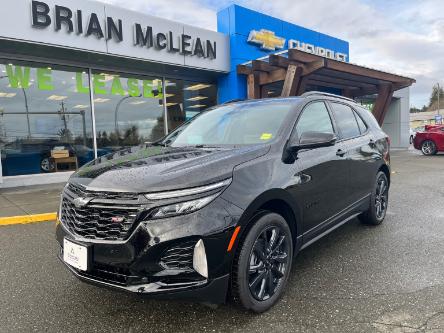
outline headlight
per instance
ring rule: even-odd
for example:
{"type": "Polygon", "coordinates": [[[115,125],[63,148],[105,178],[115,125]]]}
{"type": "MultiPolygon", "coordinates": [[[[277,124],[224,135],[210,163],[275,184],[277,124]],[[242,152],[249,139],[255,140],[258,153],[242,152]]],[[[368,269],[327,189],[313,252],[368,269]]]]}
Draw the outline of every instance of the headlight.
{"type": "Polygon", "coordinates": [[[208,204],[212,201],[217,197],[219,193],[209,196],[189,201],[178,203],[173,204],[157,208],[153,212],[150,217],[153,218],[162,218],[190,213],[198,210],[202,208],[208,204]]]}
{"type": "Polygon", "coordinates": [[[175,190],[162,192],[152,193],[145,194],[145,197],[150,200],[158,200],[176,198],[193,195],[195,195],[215,190],[221,190],[227,186],[231,183],[231,178],[219,182],[203,186],[185,189],[179,190],[175,190]]]}

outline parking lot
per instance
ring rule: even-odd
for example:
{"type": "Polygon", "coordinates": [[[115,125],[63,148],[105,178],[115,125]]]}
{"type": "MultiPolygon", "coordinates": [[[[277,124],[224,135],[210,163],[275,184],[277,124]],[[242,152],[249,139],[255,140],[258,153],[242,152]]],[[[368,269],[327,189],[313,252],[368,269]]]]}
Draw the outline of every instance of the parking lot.
{"type": "Polygon", "coordinates": [[[230,304],[213,309],[200,304],[152,300],[138,296],[103,289],[84,284],[72,276],[56,259],[58,246],[54,238],[54,222],[0,227],[0,332],[269,332],[444,332],[444,155],[425,157],[414,151],[392,151],[392,183],[389,211],[384,225],[376,227],[362,226],[357,219],[338,229],[299,254],[295,261],[286,294],[274,308],[262,315],[248,313],[230,304]]]}

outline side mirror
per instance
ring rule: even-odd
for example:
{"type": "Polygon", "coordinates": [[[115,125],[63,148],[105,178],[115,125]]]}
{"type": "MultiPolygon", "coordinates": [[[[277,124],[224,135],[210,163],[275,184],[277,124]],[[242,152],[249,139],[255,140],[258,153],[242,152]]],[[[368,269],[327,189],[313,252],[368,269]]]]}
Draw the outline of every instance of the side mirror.
{"type": "Polygon", "coordinates": [[[297,142],[290,142],[289,147],[291,151],[296,152],[303,149],[310,149],[323,147],[334,146],[337,140],[336,134],[330,133],[319,132],[311,131],[307,131],[309,132],[304,132],[301,136],[300,140],[297,142]]]}

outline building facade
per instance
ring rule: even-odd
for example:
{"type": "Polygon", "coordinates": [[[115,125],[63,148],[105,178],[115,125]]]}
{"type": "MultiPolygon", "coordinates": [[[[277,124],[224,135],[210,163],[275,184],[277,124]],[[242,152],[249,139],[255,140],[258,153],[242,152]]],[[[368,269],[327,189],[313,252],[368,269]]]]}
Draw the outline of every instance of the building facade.
{"type": "MultiPolygon", "coordinates": [[[[0,19],[0,187],[65,181],[74,169],[97,157],[126,147],[157,140],[208,107],[234,99],[244,99],[246,95],[246,81],[235,72],[237,65],[291,48],[345,62],[349,62],[349,46],[348,42],[320,33],[235,5],[218,12],[218,32],[211,31],[87,0],[72,1],[66,0],[21,1],[3,0],[0,19]]],[[[408,89],[403,100],[408,112],[408,89]]],[[[405,129],[395,124],[401,134],[405,129]]]]}

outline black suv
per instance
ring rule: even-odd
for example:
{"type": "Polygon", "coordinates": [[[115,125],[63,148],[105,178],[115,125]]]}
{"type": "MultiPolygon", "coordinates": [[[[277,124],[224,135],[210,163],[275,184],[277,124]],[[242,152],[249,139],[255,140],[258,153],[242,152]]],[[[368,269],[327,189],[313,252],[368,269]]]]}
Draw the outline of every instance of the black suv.
{"type": "Polygon", "coordinates": [[[356,217],[369,224],[376,225],[382,222],[386,214],[390,181],[389,140],[369,111],[351,100],[338,96],[321,93],[307,93],[300,97],[254,100],[220,105],[200,114],[158,142],[146,144],[100,157],[78,170],[71,178],[63,191],[56,232],[60,248],[60,258],[77,277],[86,282],[156,297],[186,298],[201,302],[220,303],[225,301],[228,293],[246,308],[259,313],[268,309],[282,296],[289,276],[293,258],[299,251],[346,222],[356,217]]]}

